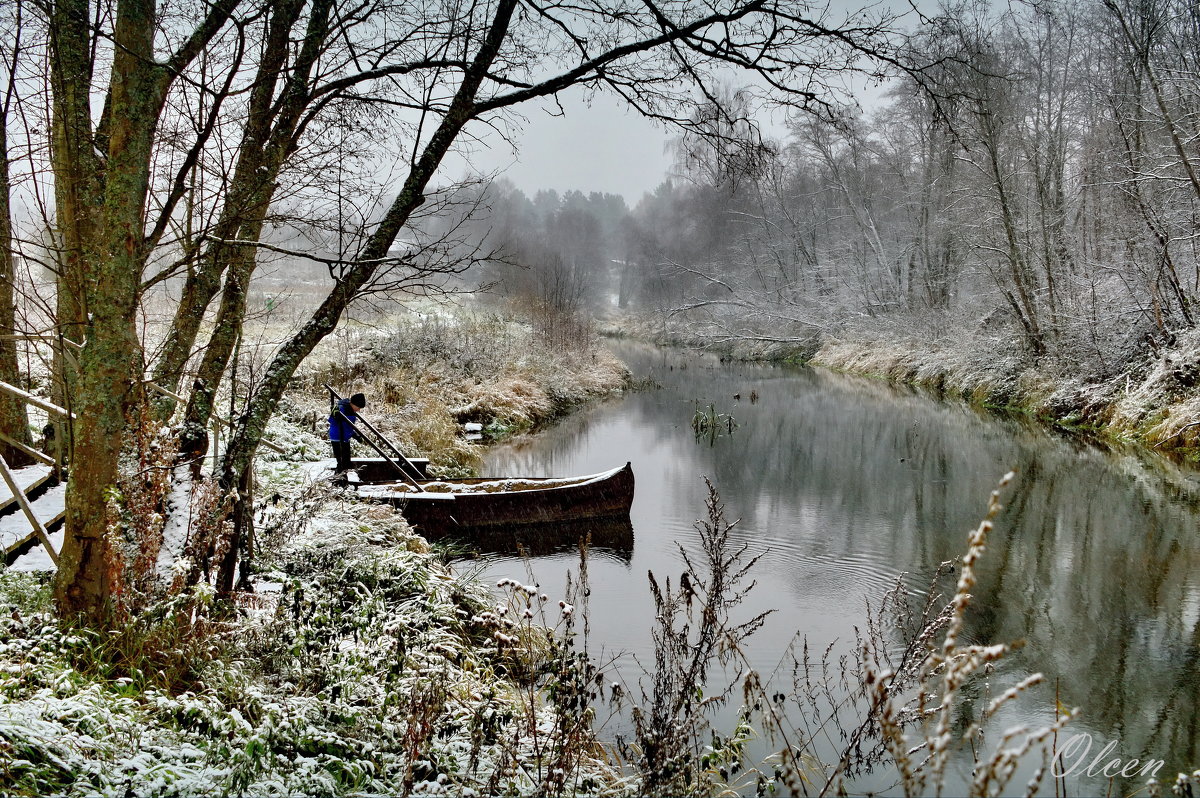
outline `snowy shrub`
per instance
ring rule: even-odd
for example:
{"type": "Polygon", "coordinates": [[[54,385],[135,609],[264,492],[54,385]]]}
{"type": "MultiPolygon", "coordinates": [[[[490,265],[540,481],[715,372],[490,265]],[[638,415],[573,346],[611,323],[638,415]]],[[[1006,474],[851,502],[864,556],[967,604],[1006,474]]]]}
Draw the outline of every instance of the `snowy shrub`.
{"type": "Polygon", "coordinates": [[[324,432],[324,416],[304,409],[291,400],[285,398],[274,416],[268,422],[266,440],[284,451],[281,453],[268,447],[261,447],[260,459],[267,461],[316,461],[329,457],[329,444],[324,432]]]}

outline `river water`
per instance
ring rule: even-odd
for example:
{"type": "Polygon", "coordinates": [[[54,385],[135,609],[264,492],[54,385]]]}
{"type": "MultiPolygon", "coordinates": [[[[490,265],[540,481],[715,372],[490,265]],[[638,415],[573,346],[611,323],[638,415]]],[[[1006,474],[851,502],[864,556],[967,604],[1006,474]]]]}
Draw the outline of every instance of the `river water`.
{"type": "MultiPolygon", "coordinates": [[[[1028,423],[985,416],[962,404],[940,402],[880,383],[806,368],[722,362],[710,355],[618,343],[613,347],[638,379],[649,377],[662,386],[597,404],[540,433],[490,450],[483,474],[541,476],[596,473],[631,461],[637,479],[631,537],[592,551],[589,648],[602,659],[620,653],[624,678],[637,678],[636,660],[648,666],[653,613],[646,572],[677,578],[682,562],[678,546],[694,552],[708,476],[721,494],[729,517],[740,519],[733,535],[763,558],[754,572],[757,583],[740,615],[777,610],[747,646],[754,668],[770,675],[796,631],[806,635],[813,650],[851,646],[855,627],[864,628],[867,611],[902,574],[913,588],[926,583],[937,565],[960,555],[1000,476],[1017,472],[984,558],[965,637],[970,643],[1025,641],[1025,647],[1003,659],[985,688],[993,696],[1033,672],[1045,674],[1044,684],[1026,692],[995,720],[997,731],[1018,724],[1045,725],[1054,719],[1055,701],[1082,711],[1062,735],[1089,734],[1091,753],[1065,760],[1070,794],[1130,793],[1141,779],[1109,781],[1083,772],[1105,745],[1112,744],[1094,774],[1110,760],[1165,759],[1160,781],[1200,760],[1200,476],[1143,451],[1116,452],[1053,434],[1028,423]],[[737,421],[732,434],[698,438],[690,425],[695,411],[710,406],[737,421]]],[[[577,556],[561,551],[527,559],[495,554],[482,561],[487,576],[536,580],[552,596],[562,595],[566,571],[577,569],[577,556]]],[[[901,793],[886,772],[851,780],[850,790],[901,793]]],[[[968,777],[970,758],[962,754],[949,784],[968,777]]],[[[1023,776],[1005,794],[1024,792],[1023,776]]],[[[1054,795],[1054,784],[1047,779],[1040,793],[1054,795]]]]}

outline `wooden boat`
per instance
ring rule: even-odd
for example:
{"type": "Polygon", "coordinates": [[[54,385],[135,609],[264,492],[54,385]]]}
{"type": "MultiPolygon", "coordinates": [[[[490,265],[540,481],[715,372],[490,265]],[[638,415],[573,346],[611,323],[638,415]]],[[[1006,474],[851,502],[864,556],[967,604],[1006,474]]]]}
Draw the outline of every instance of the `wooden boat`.
{"type": "Polygon", "coordinates": [[[418,492],[409,481],[396,481],[393,470],[388,482],[380,481],[387,469],[377,469],[361,461],[354,461],[359,468],[359,495],[394,504],[419,533],[436,535],[531,525],[554,524],[606,518],[628,518],[634,491],[634,479],[631,464],[598,474],[567,478],[474,478],[453,480],[415,479],[422,490],[418,492]]]}
{"type": "MultiPolygon", "coordinates": [[[[632,529],[628,518],[635,488],[631,464],[594,475],[569,478],[473,478],[454,480],[431,480],[427,474],[428,460],[406,458],[399,449],[360,414],[355,422],[343,414],[342,419],[381,457],[352,461],[352,473],[346,475],[347,481],[357,485],[360,495],[395,505],[419,533],[432,537],[470,532],[474,542],[482,539],[484,531],[550,527],[538,542],[544,543],[559,531],[582,522],[614,539],[618,548],[627,544],[632,549],[632,529]],[[616,519],[622,523],[597,525],[599,519],[616,519]]],[[[331,386],[326,385],[333,409],[341,398],[331,386]]],[[[572,536],[564,530],[561,540],[572,536]]]]}

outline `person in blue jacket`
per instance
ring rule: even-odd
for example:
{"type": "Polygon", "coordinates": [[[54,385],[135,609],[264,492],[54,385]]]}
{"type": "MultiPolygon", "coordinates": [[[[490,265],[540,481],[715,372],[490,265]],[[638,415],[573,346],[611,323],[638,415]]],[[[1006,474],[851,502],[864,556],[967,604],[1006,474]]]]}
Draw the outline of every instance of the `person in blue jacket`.
{"type": "Polygon", "coordinates": [[[336,472],[340,477],[351,468],[350,442],[356,435],[350,422],[358,423],[358,413],[368,404],[363,393],[356,393],[348,399],[341,399],[338,403],[335,411],[329,418],[329,437],[337,463],[336,472]]]}

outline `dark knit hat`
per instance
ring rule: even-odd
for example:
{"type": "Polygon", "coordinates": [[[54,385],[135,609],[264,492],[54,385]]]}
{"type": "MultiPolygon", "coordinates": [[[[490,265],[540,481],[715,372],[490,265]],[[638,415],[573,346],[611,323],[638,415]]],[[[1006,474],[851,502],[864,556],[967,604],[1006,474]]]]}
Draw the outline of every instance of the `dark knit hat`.
{"type": "Polygon", "coordinates": [[[365,408],[367,405],[367,401],[363,393],[355,393],[350,399],[351,404],[359,408],[365,408]]]}

